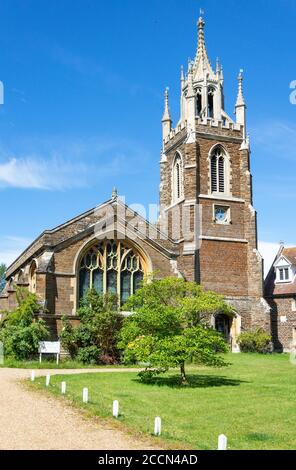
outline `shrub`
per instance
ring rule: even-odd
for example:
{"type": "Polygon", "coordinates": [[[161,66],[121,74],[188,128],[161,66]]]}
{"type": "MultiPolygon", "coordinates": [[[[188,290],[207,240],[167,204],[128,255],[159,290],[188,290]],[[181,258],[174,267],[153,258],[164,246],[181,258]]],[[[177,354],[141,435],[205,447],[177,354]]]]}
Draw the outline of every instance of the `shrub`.
{"type": "Polygon", "coordinates": [[[259,329],[249,332],[245,332],[240,335],[239,340],[239,344],[242,352],[257,353],[266,354],[271,352],[271,340],[272,340],[271,336],[266,333],[263,329],[259,329]]]}
{"type": "Polygon", "coordinates": [[[0,341],[2,341],[4,345],[4,351],[6,356],[15,358],[19,360],[26,360],[31,358],[38,353],[39,342],[47,338],[48,336],[48,331],[43,320],[35,320],[35,314],[39,312],[40,308],[36,295],[32,294],[25,290],[19,289],[17,292],[18,307],[11,313],[6,313],[0,325],[0,341]]]}
{"type": "Polygon", "coordinates": [[[83,363],[86,364],[97,364],[102,361],[101,360],[101,351],[97,346],[93,345],[93,346],[84,347],[79,349],[76,357],[78,361],[83,363]]]}
{"type": "Polygon", "coordinates": [[[61,336],[61,341],[63,346],[69,353],[71,358],[79,360],[85,363],[96,364],[113,364],[119,362],[120,356],[117,346],[118,336],[122,323],[122,316],[118,311],[118,301],[117,296],[108,294],[104,295],[99,294],[94,290],[90,290],[82,301],[81,306],[77,313],[80,319],[80,324],[75,328],[65,316],[62,321],[63,325],[61,336]]]}

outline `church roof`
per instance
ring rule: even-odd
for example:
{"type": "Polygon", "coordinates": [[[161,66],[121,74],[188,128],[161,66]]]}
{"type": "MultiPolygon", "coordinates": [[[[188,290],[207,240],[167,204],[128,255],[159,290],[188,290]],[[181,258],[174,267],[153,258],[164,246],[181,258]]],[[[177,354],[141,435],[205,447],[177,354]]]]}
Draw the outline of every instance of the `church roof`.
{"type": "Polygon", "coordinates": [[[63,244],[70,243],[76,239],[83,238],[94,233],[97,227],[105,224],[106,220],[108,206],[116,206],[116,218],[119,227],[126,226],[127,232],[133,229],[133,237],[136,231],[138,239],[145,235],[146,242],[152,245],[155,249],[160,250],[169,258],[174,259],[178,253],[178,245],[164,234],[154,225],[124,204],[117,196],[100,205],[81,214],[50,230],[46,230],[38,237],[28,247],[8,268],[6,274],[7,279],[14,275],[21,267],[37,257],[47,252],[48,256],[57,247],[63,244]],[[144,225],[149,229],[144,232],[130,224],[130,220],[135,220],[136,216],[141,222],[142,226],[144,225]],[[156,234],[152,241],[147,234],[156,234]],[[125,218],[121,216],[122,212],[118,208],[125,211],[125,218]]]}

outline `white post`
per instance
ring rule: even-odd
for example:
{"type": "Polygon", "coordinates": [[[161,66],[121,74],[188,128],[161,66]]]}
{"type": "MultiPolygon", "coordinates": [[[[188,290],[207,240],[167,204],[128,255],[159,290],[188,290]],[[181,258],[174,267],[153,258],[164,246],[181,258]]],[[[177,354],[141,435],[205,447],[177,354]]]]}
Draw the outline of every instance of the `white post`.
{"type": "Polygon", "coordinates": [[[42,359],[42,355],[40,352],[39,357],[39,362],[41,365],[42,359]]]}
{"type": "Polygon", "coordinates": [[[64,396],[66,393],[66,382],[62,382],[61,385],[61,392],[64,396]]]}
{"type": "Polygon", "coordinates": [[[50,376],[48,373],[46,376],[46,386],[47,388],[50,384],[50,376]]]}
{"type": "Polygon", "coordinates": [[[58,366],[59,364],[59,354],[57,354],[56,363],[58,366]]]}
{"type": "Polygon", "coordinates": [[[119,403],[116,399],[114,402],[113,400],[113,417],[118,418],[119,414],[119,403]]]}
{"type": "Polygon", "coordinates": [[[220,435],[218,439],[218,450],[224,451],[227,450],[227,437],[224,435],[220,435]]]}
{"type": "Polygon", "coordinates": [[[154,431],[154,435],[156,436],[160,436],[161,434],[161,419],[160,417],[156,417],[155,420],[154,431]]]}
{"type": "Polygon", "coordinates": [[[32,371],[31,374],[31,381],[34,382],[35,380],[35,371],[32,371]]]}
{"type": "Polygon", "coordinates": [[[88,403],[88,388],[84,388],[83,391],[83,403],[88,403]]]}

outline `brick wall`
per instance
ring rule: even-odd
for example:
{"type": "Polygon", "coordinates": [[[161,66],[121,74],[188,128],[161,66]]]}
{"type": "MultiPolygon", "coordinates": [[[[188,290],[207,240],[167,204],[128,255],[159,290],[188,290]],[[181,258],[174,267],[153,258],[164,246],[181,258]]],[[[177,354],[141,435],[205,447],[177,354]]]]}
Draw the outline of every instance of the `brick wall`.
{"type": "Polygon", "coordinates": [[[292,306],[294,298],[292,297],[276,297],[273,299],[267,299],[269,304],[271,307],[271,330],[275,349],[278,351],[289,351],[294,339],[294,344],[296,344],[296,336],[293,336],[293,330],[296,329],[296,311],[294,311],[292,306]]]}

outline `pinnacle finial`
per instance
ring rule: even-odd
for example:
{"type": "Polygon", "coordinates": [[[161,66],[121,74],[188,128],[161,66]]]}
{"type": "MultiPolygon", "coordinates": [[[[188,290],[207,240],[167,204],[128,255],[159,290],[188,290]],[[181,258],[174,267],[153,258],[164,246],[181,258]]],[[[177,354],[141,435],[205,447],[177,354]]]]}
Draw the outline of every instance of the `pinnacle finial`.
{"type": "Polygon", "coordinates": [[[198,38],[197,51],[196,56],[194,62],[194,77],[200,79],[204,76],[204,69],[214,78],[214,72],[211,66],[209,58],[207,53],[205,41],[205,30],[204,32],[205,22],[203,16],[204,12],[201,10],[197,25],[198,25],[198,38]]]}
{"type": "Polygon", "coordinates": [[[244,73],[243,69],[240,69],[238,77],[238,94],[237,99],[236,106],[244,106],[245,104],[245,102],[243,94],[243,71],[244,73]]]}
{"type": "Polygon", "coordinates": [[[200,29],[201,28],[203,29],[205,24],[204,19],[204,17],[203,19],[205,13],[203,9],[201,7],[200,9],[200,16],[198,21],[198,25],[200,29]]]}
{"type": "Polygon", "coordinates": [[[164,113],[162,121],[171,121],[170,111],[169,106],[169,87],[166,87],[165,92],[165,106],[164,113]]]}
{"type": "Polygon", "coordinates": [[[116,187],[113,187],[112,194],[112,200],[116,200],[118,197],[118,192],[116,187]]]}
{"type": "Polygon", "coordinates": [[[184,73],[184,68],[182,64],[181,67],[181,81],[184,81],[185,80],[184,73]]]}

